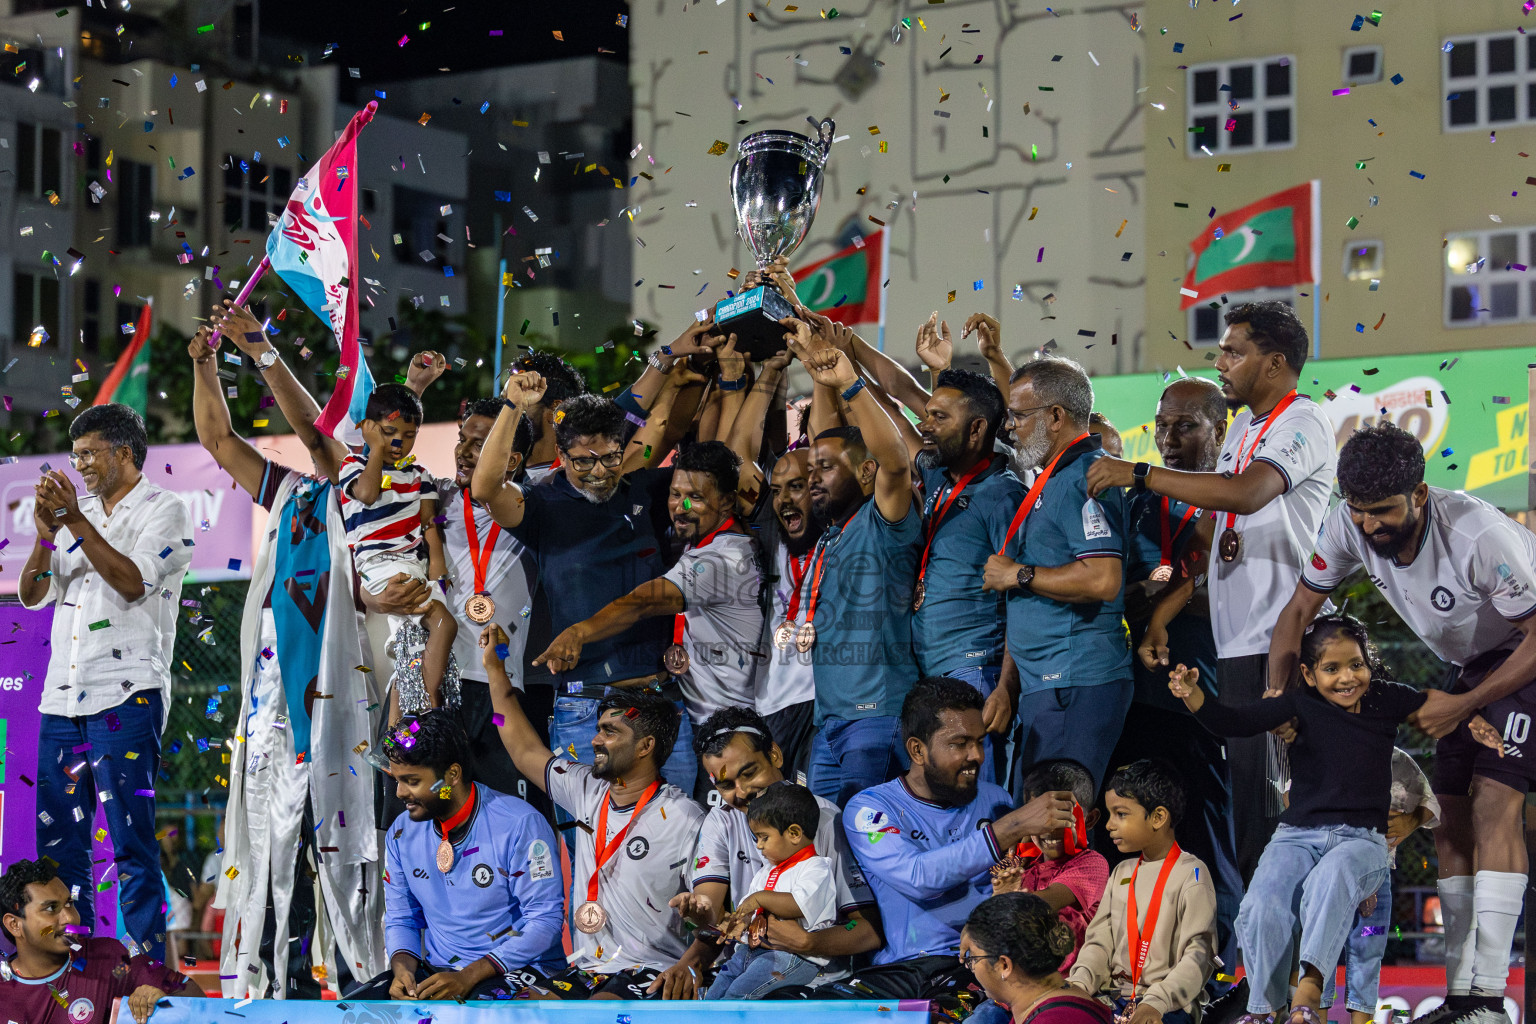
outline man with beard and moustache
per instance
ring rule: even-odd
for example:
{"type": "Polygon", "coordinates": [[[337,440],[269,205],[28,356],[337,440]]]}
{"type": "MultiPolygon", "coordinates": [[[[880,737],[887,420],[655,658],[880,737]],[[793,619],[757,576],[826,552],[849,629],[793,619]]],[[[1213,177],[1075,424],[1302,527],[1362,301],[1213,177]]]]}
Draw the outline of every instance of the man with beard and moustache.
{"type": "Polygon", "coordinates": [[[572,850],[570,908],[572,951],[567,968],[528,979],[527,993],[536,998],[660,999],[657,978],[684,955],[687,945],[683,922],[668,901],[687,888],[687,870],[703,816],[701,808],[659,774],[678,735],[679,714],[670,701],[649,692],[618,691],[601,700],[596,729],[590,739],[592,764],[549,754],[515,698],[501,661],[507,636],[493,623],[482,633],[483,660],[489,676],[502,739],[520,772],[544,787],[554,802],[579,823],[570,833],[572,850]]]}
{"type": "MultiPolygon", "coordinates": [[[[745,815],[751,799],[784,778],[785,759],[766,719],[745,708],[725,708],[712,715],[696,729],[695,748],[720,800],[705,816],[692,861],[691,891],[674,897],[672,905],[702,929],[715,929],[728,907],[752,894],[749,884],[764,862],[745,815]]],[[[848,957],[877,949],[881,943],[879,930],[866,916],[875,917],[874,899],[844,836],[839,807],[816,796],[821,816],[815,839],[817,854],[832,859],[840,927],[808,932],[796,921],[766,916],[762,944],[799,955],[833,959],[820,975],[819,981],[836,979],[846,973],[848,957]]],[[[722,948],[713,937],[697,932],[687,953],[652,985],[666,998],[692,998],[722,948]]]]}
{"type": "Polygon", "coordinates": [[[1040,470],[1004,532],[1005,542],[985,560],[984,583],[986,590],[1007,593],[1007,648],[1018,674],[1017,719],[1023,729],[1015,759],[1021,767],[1059,758],[1073,759],[1088,769],[1097,787],[1102,781],[1134,689],[1123,623],[1123,568],[1126,540],[1124,492],[1115,490],[1090,498],[1085,481],[1091,466],[1105,457],[1099,436],[1088,433],[1094,393],[1088,376],[1077,362],[1058,357],[1041,357],[1016,368],[1009,393],[1010,428],[1014,439],[1013,471],[1040,470]]]}
{"type": "MultiPolygon", "coordinates": [[[[510,376],[503,397],[503,407],[484,444],[471,486],[473,498],[489,508],[492,518],[531,551],[539,567],[541,591],[548,597],[551,632],[557,635],[666,571],[667,494],[672,470],[639,468],[623,474],[627,416],[615,403],[599,395],[583,394],[562,402],[555,429],[561,460],[560,471],[529,487],[506,479],[503,468],[510,459],[518,420],[538,408],[546,387],[540,374],[529,370],[510,376]]],[[[586,644],[577,663],[552,674],[556,692],[549,739],[552,746],[578,760],[585,756],[588,738],[596,726],[597,704],[610,685],[633,679],[656,677],[672,633],[669,622],[643,618],[611,638],[586,644]]],[[[697,771],[690,749],[684,746],[665,774],[691,793],[697,771]]],[[[691,730],[684,718],[685,738],[691,744],[691,730]]]]}
{"type": "MultiPolygon", "coordinates": [[[[1027,490],[1007,466],[1007,459],[993,448],[1005,411],[1003,395],[989,376],[965,370],[942,370],[918,428],[924,446],[915,461],[926,497],[923,509],[923,545],[917,568],[912,625],[913,649],[919,671],[926,676],[946,675],[973,684],[986,700],[997,687],[1006,651],[1004,597],[982,588],[981,569],[989,555],[1005,546],[1012,516],[1027,490]]],[[[982,781],[997,782],[1004,777],[1002,737],[1011,725],[1011,710],[994,704],[992,720],[988,720],[988,753],[982,768],[982,781]]]]}
{"type": "Polygon", "coordinates": [[[764,611],[761,603],[762,577],[758,548],[737,513],[739,459],[723,442],[700,440],[681,450],[675,459],[667,501],[675,536],[688,545],[672,568],[562,631],[532,663],[560,673],[579,664],[584,647],[619,635],[643,619],[665,615],[672,624],[673,645],[664,656],[665,668],[678,680],[688,714],[695,728],[722,707],[752,707],[763,660],[764,611]]]}
{"type": "Polygon", "coordinates": [[[90,833],[99,795],[123,879],[119,893],[130,949],[164,960],[166,928],[153,790],[171,689],[170,676],[182,583],[192,556],[192,523],[185,503],[174,493],[155,486],[141,473],[149,446],[142,416],[128,406],[111,403],[83,409],[70,424],[70,466],[78,471],[88,495],[82,498],[62,470],[47,468],[35,488],[32,516],[37,538],[18,580],[18,597],[29,610],[53,604],[49,663],[39,708],[36,848],[57,858],[61,877],[78,896],[87,929],[96,927],[90,833]]]}
{"type": "MultiPolygon", "coordinates": [[[[471,498],[471,482],[486,440],[502,408],[500,399],[470,401],[464,410],[454,451],[455,472],[451,486],[438,485],[445,553],[452,582],[447,604],[459,625],[452,651],[460,670],[460,721],[468,735],[478,783],[528,800],[528,785],[515,770],[492,723],[488,688],[480,662],[477,637],[487,621],[497,621],[509,635],[509,664],[515,667],[514,683],[530,706],[530,719],[546,727],[553,704],[553,688],[546,684],[529,691],[524,688],[524,653],[529,637],[529,610],[537,582],[537,567],[532,553],[494,521],[488,508],[471,498]]],[[[523,466],[532,444],[532,416],[519,421],[511,454],[505,466],[505,479],[514,482],[524,477],[523,466]]]]}
{"type": "MultiPolygon", "coordinates": [[[[1244,888],[1237,868],[1230,782],[1223,745],[1168,692],[1167,666],[1175,663],[1200,668],[1200,684],[1213,699],[1217,691],[1217,660],[1205,582],[1213,518],[1170,498],[1142,491],[1129,494],[1127,502],[1130,539],[1126,575],[1126,619],[1136,653],[1132,662],[1134,689],[1131,707],[1109,764],[1122,765],[1179,751],[1187,807],[1180,826],[1180,845],[1207,865],[1216,891],[1217,953],[1228,966],[1236,964],[1234,923],[1244,888]]],[[[1165,466],[1181,471],[1208,472],[1214,469],[1225,436],[1227,408],[1220,389],[1213,381],[1191,377],[1173,381],[1164,389],[1155,414],[1154,440],[1165,466]]]]}
{"type": "Polygon", "coordinates": [[[382,747],[404,811],[386,831],[385,932],[390,970],[346,993],[347,998],[413,1000],[506,998],[527,984],[524,971],[556,969],[564,960],[561,932],[564,891],[553,831],[543,817],[525,802],[475,781],[468,738],[449,711],[441,709],[402,718],[387,734],[382,747]]]}
{"type": "MultiPolygon", "coordinates": [[[[1227,326],[1214,367],[1229,407],[1248,406],[1232,420],[1215,471],[1187,471],[1104,458],[1089,473],[1090,494],[1128,488],[1151,491],[1218,514],[1209,580],[1213,635],[1217,644],[1220,702],[1240,706],[1260,699],[1267,687],[1268,654],[1273,626],[1272,595],[1293,591],[1329,503],[1337,459],[1333,427],[1322,409],[1295,390],[1309,350],[1306,331],[1289,306],[1275,300],[1234,305],[1224,316],[1227,326]]],[[[1267,736],[1226,740],[1239,866],[1245,880],[1250,877],[1283,809],[1276,780],[1283,774],[1283,753],[1277,739],[1267,736]]]]}
{"type": "Polygon", "coordinates": [[[588,393],[587,383],[581,373],[556,353],[536,350],[530,350],[513,365],[517,371],[538,373],[545,384],[545,391],[537,406],[527,416],[531,437],[531,446],[525,456],[524,471],[528,484],[538,483],[558,469],[560,460],[555,428],[557,411],[563,402],[570,398],[588,393]]]}
{"type": "Polygon", "coordinates": [[[1296,667],[1303,633],[1335,586],[1361,567],[1402,619],[1436,656],[1452,664],[1449,713],[1421,716],[1420,727],[1437,738],[1433,789],[1441,805],[1441,826],[1434,831],[1445,933],[1448,1000],[1421,1020],[1507,1022],[1503,1006],[1513,934],[1522,909],[1528,863],[1521,816],[1536,768],[1536,744],[1529,727],[1536,703],[1536,537],[1490,504],[1467,493],[1426,485],[1423,447],[1415,436],[1385,421],[1353,433],[1338,455],[1338,483],[1343,499],[1326,517],[1300,581],[1276,623],[1268,657],[1271,680],[1287,681],[1296,667]],[[1478,711],[1504,736],[1504,750],[1480,756],[1464,722],[1478,711]]]}
{"type": "Polygon", "coordinates": [[[886,943],[874,956],[875,965],[832,987],[850,998],[929,998],[972,979],[957,963],[961,930],[970,911],[991,894],[991,869],[1028,836],[1053,834],[1073,824],[1073,796],[1067,791],[1046,792],[1017,810],[1005,790],[979,779],[985,738],[981,698],[971,685],[943,676],[920,679],[906,696],[901,711],[902,732],[911,767],[902,776],[854,795],[844,811],[843,825],[879,907],[886,943]]]}
{"type": "Polygon", "coordinates": [[[856,373],[846,355],[812,333],[804,321],[783,321],[794,332],[792,344],[816,384],[840,394],[848,409],[849,426],[822,431],[814,440],[809,491],[812,513],[825,525],[802,585],[797,619],[787,619],[775,628],[774,644],[811,651],[815,684],[817,733],[810,756],[809,789],[842,806],[853,793],[888,780],[901,770],[896,711],[917,674],[911,648],[912,588],[921,523],[912,495],[910,457],[893,422],[856,373]]]}

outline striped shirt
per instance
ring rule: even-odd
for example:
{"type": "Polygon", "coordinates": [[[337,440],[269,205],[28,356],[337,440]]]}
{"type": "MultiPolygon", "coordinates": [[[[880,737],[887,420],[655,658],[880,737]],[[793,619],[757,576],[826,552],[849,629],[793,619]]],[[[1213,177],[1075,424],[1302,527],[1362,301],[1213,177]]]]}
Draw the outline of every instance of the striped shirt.
{"type": "Polygon", "coordinates": [[[420,503],[422,499],[437,499],[437,493],[433,479],[419,463],[413,462],[404,467],[386,467],[382,474],[380,495],[371,504],[355,499],[353,491],[366,466],[366,458],[353,452],[345,458],[340,469],[342,508],[349,545],[360,564],[366,557],[393,554],[409,556],[415,554],[421,542],[420,503]]]}

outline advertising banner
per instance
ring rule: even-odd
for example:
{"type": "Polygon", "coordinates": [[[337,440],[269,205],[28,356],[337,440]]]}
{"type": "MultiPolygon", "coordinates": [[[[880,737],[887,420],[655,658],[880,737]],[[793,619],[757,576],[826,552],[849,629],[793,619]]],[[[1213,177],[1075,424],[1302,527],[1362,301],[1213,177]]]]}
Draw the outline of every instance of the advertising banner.
{"type": "MultiPolygon", "coordinates": [[[[415,1024],[424,1019],[436,1024],[493,1024],[496,1015],[506,1015],[509,1024],[626,1024],[630,1021],[664,1021],[668,1024],[781,1024],[783,1016],[807,1017],[807,1004],[802,1001],[571,1001],[454,1002],[448,1001],[364,1001],[242,1000],[234,1004],[244,1024],[300,1024],[311,1018],[339,1024],[415,1024]]],[[[814,1004],[814,1019],[850,1024],[928,1024],[928,1001],[819,1001],[814,1004]]],[[[224,1012],[229,1004],[210,1003],[201,999],[173,998],[159,1002],[152,1018],[153,1024],[205,1024],[211,1013],[224,1012]]],[[[125,1000],[118,1005],[117,1024],[135,1024],[125,1000]]]]}

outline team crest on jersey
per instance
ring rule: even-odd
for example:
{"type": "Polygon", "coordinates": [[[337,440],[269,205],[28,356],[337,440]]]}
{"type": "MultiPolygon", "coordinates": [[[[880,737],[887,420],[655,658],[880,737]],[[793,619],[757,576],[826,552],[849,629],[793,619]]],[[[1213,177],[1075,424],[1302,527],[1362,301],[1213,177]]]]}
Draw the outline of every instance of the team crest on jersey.
{"type": "Polygon", "coordinates": [[[538,839],[529,844],[528,851],[529,877],[533,881],[552,879],[554,875],[553,860],[550,847],[543,839],[538,839]]]}
{"type": "Polygon", "coordinates": [[[91,1000],[85,997],[79,997],[69,1004],[68,1011],[69,1019],[77,1024],[82,1024],[91,1019],[94,1013],[94,1005],[91,1000]]]}
{"type": "Polygon", "coordinates": [[[1455,604],[1455,597],[1448,589],[1442,586],[1437,586],[1431,592],[1430,599],[1434,608],[1442,613],[1451,611],[1455,604]]]}
{"type": "Polygon", "coordinates": [[[867,834],[881,832],[880,825],[885,818],[884,813],[876,808],[872,807],[863,807],[857,813],[854,820],[854,827],[856,831],[863,832],[867,834]]]}
{"type": "Polygon", "coordinates": [[[472,880],[476,886],[483,888],[489,887],[494,880],[494,873],[490,867],[484,863],[480,863],[475,865],[472,871],[472,880]]]}
{"type": "Polygon", "coordinates": [[[643,836],[635,836],[626,842],[626,854],[632,860],[639,860],[644,858],[650,851],[649,841],[643,836]]]}

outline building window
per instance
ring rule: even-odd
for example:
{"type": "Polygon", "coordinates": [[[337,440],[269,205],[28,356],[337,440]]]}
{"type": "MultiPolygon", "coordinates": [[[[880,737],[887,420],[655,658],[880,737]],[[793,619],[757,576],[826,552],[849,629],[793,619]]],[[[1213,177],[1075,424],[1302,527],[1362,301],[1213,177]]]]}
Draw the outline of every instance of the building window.
{"type": "Polygon", "coordinates": [[[1517,122],[1536,122],[1536,37],[1510,34],[1448,39],[1449,52],[1442,53],[1443,91],[1446,97],[1443,115],[1443,128],[1447,131],[1486,129],[1517,122]]]}
{"type": "Polygon", "coordinates": [[[82,284],[82,319],[81,323],[83,348],[87,352],[96,352],[99,347],[101,328],[100,320],[101,308],[101,282],[93,278],[86,278],[82,284]]]}
{"type": "Polygon", "coordinates": [[[449,202],[441,196],[399,185],[392,190],[393,232],[402,241],[394,247],[398,262],[437,269],[450,261],[450,247],[449,222],[442,209],[449,202]],[[423,253],[430,254],[430,259],[424,258],[423,253]]]}
{"type": "Polygon", "coordinates": [[[235,155],[227,155],[224,172],[226,202],[225,223],[233,228],[264,232],[269,229],[269,216],[279,218],[293,191],[292,173],[289,168],[249,162],[235,155]]]}
{"type": "Polygon", "coordinates": [[[1536,251],[1536,228],[1502,228],[1491,231],[1450,235],[1445,248],[1445,322],[1447,326],[1468,326],[1536,320],[1536,276],[1526,273],[1536,251]]]}
{"type": "Polygon", "coordinates": [[[1248,302],[1277,300],[1295,308],[1295,293],[1292,288],[1279,289],[1259,289],[1223,295],[1219,301],[1206,303],[1188,309],[1189,344],[1195,347],[1213,347],[1218,344],[1226,329],[1224,314],[1230,308],[1248,302]]]}
{"type": "Polygon", "coordinates": [[[151,245],[152,223],[150,219],[153,208],[153,165],[124,159],[116,161],[117,199],[117,218],[116,245],[120,250],[151,245]]]}
{"type": "Polygon", "coordinates": [[[24,271],[16,271],[13,276],[14,302],[12,329],[13,344],[26,345],[39,325],[46,333],[48,338],[42,347],[59,345],[60,317],[60,288],[58,280],[50,275],[42,275],[24,271]]]}
{"type": "Polygon", "coordinates": [[[50,192],[61,193],[62,153],[62,136],[59,130],[20,121],[17,125],[17,188],[23,194],[40,198],[50,192]]]}
{"type": "Polygon", "coordinates": [[[1294,57],[1278,56],[1254,60],[1201,65],[1188,70],[1189,119],[1189,151],[1192,156],[1291,148],[1295,143],[1294,57]]]}
{"type": "Polygon", "coordinates": [[[1365,241],[1353,240],[1345,245],[1343,257],[1343,272],[1346,278],[1353,281],[1370,280],[1379,280],[1382,275],[1382,243],[1378,241],[1365,241]]]}
{"type": "Polygon", "coordinates": [[[1366,84],[1382,81],[1383,48],[1379,46],[1364,46],[1346,49],[1343,56],[1342,85],[1347,86],[1366,84]]]}

